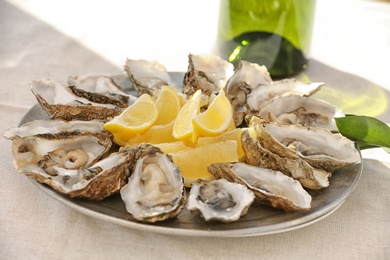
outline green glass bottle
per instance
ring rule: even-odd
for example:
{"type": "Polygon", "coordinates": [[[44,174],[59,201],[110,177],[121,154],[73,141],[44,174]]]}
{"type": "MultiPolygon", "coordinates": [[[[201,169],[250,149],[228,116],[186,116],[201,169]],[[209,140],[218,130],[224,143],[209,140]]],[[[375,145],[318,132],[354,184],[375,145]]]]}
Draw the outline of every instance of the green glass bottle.
{"type": "Polygon", "coordinates": [[[307,67],[308,57],[310,47],[312,30],[315,7],[315,0],[221,0],[219,17],[217,41],[217,54],[236,65],[242,60],[258,63],[267,67],[272,77],[277,78],[281,78],[291,76],[300,72],[307,67]]]}

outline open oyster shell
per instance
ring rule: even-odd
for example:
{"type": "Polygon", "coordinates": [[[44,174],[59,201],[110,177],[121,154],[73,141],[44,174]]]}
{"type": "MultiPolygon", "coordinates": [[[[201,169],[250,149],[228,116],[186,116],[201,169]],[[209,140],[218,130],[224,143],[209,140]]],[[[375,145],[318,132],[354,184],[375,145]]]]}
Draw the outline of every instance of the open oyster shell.
{"type": "Polygon", "coordinates": [[[311,206],[311,197],[298,181],[281,173],[281,172],[249,165],[244,163],[220,163],[208,165],[209,172],[218,178],[222,178],[245,185],[255,193],[255,201],[259,203],[288,211],[297,210],[308,210],[311,206]]]}
{"type": "Polygon", "coordinates": [[[30,136],[18,137],[13,137],[12,148],[14,167],[20,173],[30,177],[42,183],[46,183],[58,191],[69,195],[73,197],[80,197],[99,200],[119,191],[126,181],[128,174],[128,158],[127,154],[123,153],[118,154],[112,153],[109,157],[102,159],[108,152],[112,144],[111,137],[106,134],[102,133],[61,132],[56,134],[39,134],[30,136]]]}
{"type": "Polygon", "coordinates": [[[197,182],[192,184],[187,204],[187,209],[191,211],[196,212],[202,216],[206,221],[215,220],[219,220],[225,222],[232,222],[237,220],[247,212],[254,199],[254,193],[244,185],[238,183],[230,182],[225,179],[220,179],[218,180],[197,182]]]}
{"type": "Polygon", "coordinates": [[[331,130],[338,130],[334,118],[337,117],[341,117],[345,116],[340,109],[323,100],[294,94],[285,95],[277,96],[264,103],[259,111],[256,115],[266,121],[289,125],[299,124],[303,126],[312,127],[322,127],[331,130]]]}
{"type": "Polygon", "coordinates": [[[137,220],[151,223],[164,220],[175,217],[179,214],[185,203],[185,191],[182,177],[179,168],[173,162],[171,158],[168,154],[163,153],[160,149],[149,144],[144,143],[139,146],[127,148],[134,151],[132,171],[127,183],[120,191],[121,197],[125,204],[127,211],[137,220]]]}
{"type": "MultiPolygon", "coordinates": [[[[247,129],[242,132],[242,146],[245,153],[245,161],[247,164],[279,171],[286,175],[298,180],[305,188],[314,189],[321,189],[329,186],[329,181],[328,179],[331,175],[331,173],[313,167],[294,153],[287,153],[281,155],[264,147],[258,134],[259,131],[263,130],[260,125],[256,125],[247,129]]],[[[272,138],[271,136],[266,138],[272,138]]]]}
{"type": "Polygon", "coordinates": [[[280,155],[294,153],[314,167],[320,169],[330,172],[333,172],[342,168],[347,167],[360,161],[360,156],[359,152],[355,147],[354,142],[338,133],[333,133],[327,129],[315,127],[305,127],[298,125],[291,125],[291,126],[268,123],[270,124],[265,124],[263,128],[259,127],[259,139],[263,140],[262,145],[266,148],[280,155]],[[272,138],[267,137],[272,136],[272,138]]]}
{"type": "Polygon", "coordinates": [[[199,54],[197,55],[189,54],[188,58],[189,62],[188,69],[184,76],[183,85],[183,93],[187,95],[188,97],[194,94],[197,90],[201,89],[203,94],[209,96],[214,93],[218,93],[220,89],[224,88],[229,78],[233,75],[234,67],[232,64],[227,61],[216,55],[209,55],[199,54]]]}
{"type": "Polygon", "coordinates": [[[99,121],[74,121],[52,120],[36,120],[8,130],[3,135],[12,141],[12,150],[14,167],[18,172],[50,186],[56,190],[72,197],[78,197],[99,200],[118,192],[127,181],[129,173],[130,158],[131,154],[127,151],[112,153],[106,157],[112,145],[112,135],[103,129],[103,123],[99,121]]]}
{"type": "MultiPolygon", "coordinates": [[[[23,172],[23,168],[27,165],[36,165],[41,164],[52,156],[61,158],[61,163],[66,163],[67,154],[80,150],[75,156],[82,157],[83,162],[80,166],[89,166],[107,154],[112,145],[112,135],[104,129],[102,121],[77,121],[49,120],[43,119],[29,122],[17,127],[6,130],[3,134],[5,138],[12,140],[12,152],[15,169],[19,172],[23,172]]],[[[71,155],[68,159],[75,160],[72,164],[81,162],[74,159],[71,155]]],[[[58,166],[59,160],[58,163],[50,162],[54,166],[58,166]]]]}
{"type": "Polygon", "coordinates": [[[134,103],[137,99],[137,97],[128,94],[118,85],[115,82],[112,78],[105,76],[100,76],[78,75],[80,76],[68,77],[68,84],[71,88],[73,93],[81,97],[91,95],[90,93],[94,93],[95,99],[99,99],[103,102],[117,105],[119,107],[126,107],[134,103]]]}
{"type": "Polygon", "coordinates": [[[19,127],[11,128],[7,130],[2,135],[8,139],[13,139],[17,137],[22,137],[35,135],[40,134],[56,134],[62,132],[82,132],[95,133],[104,132],[109,135],[110,135],[108,131],[105,131],[103,122],[95,120],[88,121],[72,120],[74,121],[56,120],[41,119],[39,120],[35,120],[24,124],[19,127]]]}
{"type": "Polygon", "coordinates": [[[128,75],[130,80],[135,88],[139,95],[146,93],[152,96],[157,97],[159,91],[163,85],[171,85],[172,81],[164,65],[161,64],[156,61],[150,61],[141,59],[139,60],[131,59],[127,59],[124,68],[128,75]]]}
{"type": "Polygon", "coordinates": [[[112,144],[111,138],[108,135],[100,133],[93,133],[62,132],[57,134],[40,134],[22,137],[14,137],[12,144],[12,151],[14,164],[15,168],[18,172],[26,174],[29,168],[25,168],[32,165],[40,167],[40,163],[46,171],[44,162],[48,160],[53,167],[57,165],[56,161],[64,164],[68,163],[74,165],[73,167],[89,166],[96,162],[108,152],[112,144]],[[56,157],[60,157],[58,161],[56,157]],[[79,158],[80,160],[76,159],[75,157],[79,158]]]}
{"type": "MultiPolygon", "coordinates": [[[[42,181],[55,189],[72,197],[86,198],[94,200],[101,200],[111,195],[119,192],[122,187],[126,184],[129,176],[129,170],[130,158],[126,152],[120,152],[116,153],[112,153],[107,157],[97,162],[89,167],[79,167],[76,169],[67,169],[58,167],[54,167],[57,176],[46,178],[42,181]]],[[[32,174],[36,172],[32,171],[29,173],[32,174]]]]}
{"type": "Polygon", "coordinates": [[[322,82],[305,83],[292,78],[290,79],[285,79],[271,82],[263,84],[260,84],[248,94],[246,103],[247,105],[249,114],[253,114],[260,110],[263,105],[263,103],[270,99],[287,93],[299,95],[304,96],[309,96],[313,94],[319,90],[323,86],[322,82]]]}
{"type": "Polygon", "coordinates": [[[120,114],[125,109],[123,105],[119,106],[117,104],[111,104],[108,99],[101,99],[102,95],[81,90],[80,94],[75,87],[68,87],[52,80],[48,79],[44,79],[31,82],[31,90],[39,103],[52,119],[75,120],[92,120],[96,119],[107,120],[110,118],[120,114]]]}
{"type": "Polygon", "coordinates": [[[235,125],[238,126],[243,122],[244,118],[248,111],[247,108],[247,95],[253,91],[260,84],[264,84],[272,82],[270,74],[265,66],[261,66],[255,63],[251,63],[247,61],[241,60],[238,67],[234,72],[233,76],[229,79],[225,87],[225,92],[227,96],[231,103],[234,110],[234,117],[235,125]]]}

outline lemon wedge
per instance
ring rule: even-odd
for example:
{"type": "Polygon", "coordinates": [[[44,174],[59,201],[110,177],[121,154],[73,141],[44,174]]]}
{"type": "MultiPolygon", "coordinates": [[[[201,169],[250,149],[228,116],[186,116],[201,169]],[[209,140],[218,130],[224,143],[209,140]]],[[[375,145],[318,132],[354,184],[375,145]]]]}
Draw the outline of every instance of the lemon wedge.
{"type": "Polygon", "coordinates": [[[226,96],[224,91],[222,88],[221,90],[208,107],[206,111],[197,115],[193,120],[193,124],[194,130],[198,136],[216,136],[227,130],[231,124],[233,120],[233,112],[232,107],[230,102],[226,96]]]}
{"type": "Polygon", "coordinates": [[[186,141],[191,143],[195,143],[197,139],[197,135],[194,131],[194,127],[193,126],[192,121],[200,112],[201,94],[201,90],[197,90],[193,95],[182,107],[179,112],[176,118],[173,128],[173,134],[172,132],[173,137],[177,139],[177,140],[186,141]]]}
{"type": "Polygon", "coordinates": [[[164,125],[169,124],[174,120],[175,120],[181,108],[181,101],[178,94],[176,90],[175,90],[171,87],[166,85],[162,86],[162,87],[156,100],[156,105],[159,112],[159,114],[155,123],[153,124],[158,125],[164,125]]]}
{"type": "Polygon", "coordinates": [[[143,133],[149,129],[153,125],[157,119],[159,113],[155,101],[151,96],[147,94],[142,94],[132,105],[127,108],[119,115],[115,117],[110,121],[104,124],[104,128],[109,131],[114,135],[114,138],[124,142],[126,142],[132,137],[138,134],[143,133]]]}

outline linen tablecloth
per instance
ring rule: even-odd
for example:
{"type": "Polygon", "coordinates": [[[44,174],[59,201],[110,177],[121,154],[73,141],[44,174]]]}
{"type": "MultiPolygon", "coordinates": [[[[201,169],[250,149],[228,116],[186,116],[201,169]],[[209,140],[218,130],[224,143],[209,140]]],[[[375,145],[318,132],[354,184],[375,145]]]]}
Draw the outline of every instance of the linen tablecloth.
{"type": "MultiPolygon", "coordinates": [[[[279,234],[239,238],[208,238],[166,235],[130,229],[82,214],[53,199],[35,187],[27,177],[17,174],[12,165],[11,142],[1,136],[0,141],[0,259],[224,259],[390,259],[390,156],[381,149],[363,151],[363,174],[356,188],[339,209],[324,219],[310,226],[279,234]]],[[[22,117],[36,102],[29,88],[29,82],[34,79],[47,78],[64,82],[69,75],[93,74],[110,75],[124,74],[122,67],[125,57],[158,59],[172,71],[185,71],[188,52],[207,52],[211,47],[218,2],[204,1],[70,1],[2,1],[0,7],[0,115],[1,119],[0,132],[18,125],[22,117]]],[[[313,59],[306,74],[312,80],[326,82],[324,91],[317,94],[324,99],[336,97],[343,106],[343,100],[355,100],[359,97],[366,98],[357,105],[342,108],[350,112],[368,113],[390,123],[388,104],[390,84],[389,76],[390,60],[389,54],[390,38],[390,4],[385,1],[332,1],[318,0],[312,51],[313,59]],[[336,96],[330,89],[340,89],[336,96]]]]}

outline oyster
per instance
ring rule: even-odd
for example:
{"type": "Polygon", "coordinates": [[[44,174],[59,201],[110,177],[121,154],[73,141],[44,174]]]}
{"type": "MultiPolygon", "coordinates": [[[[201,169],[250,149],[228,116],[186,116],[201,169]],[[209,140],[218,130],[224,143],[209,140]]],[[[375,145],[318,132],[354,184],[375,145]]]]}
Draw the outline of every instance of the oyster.
{"type": "Polygon", "coordinates": [[[360,161],[360,153],[355,147],[354,142],[338,133],[333,133],[327,129],[315,127],[305,127],[298,125],[293,125],[289,126],[283,125],[279,125],[274,123],[270,123],[263,126],[265,131],[259,131],[260,139],[263,139],[262,144],[265,148],[275,152],[280,155],[294,153],[314,167],[318,169],[322,169],[328,172],[333,172],[342,168],[347,167],[360,161]],[[266,130],[273,139],[265,138],[265,132],[266,130]]]}
{"type": "Polygon", "coordinates": [[[309,127],[323,127],[332,130],[338,130],[334,118],[335,117],[343,117],[344,115],[340,109],[323,100],[294,94],[289,94],[287,95],[277,96],[264,103],[259,111],[256,115],[257,116],[267,121],[289,125],[298,124],[309,127]]]}
{"type": "Polygon", "coordinates": [[[75,120],[71,121],[57,120],[51,120],[41,119],[39,120],[35,120],[24,124],[19,127],[11,128],[7,130],[2,135],[8,139],[13,139],[17,137],[22,137],[48,133],[52,134],[56,134],[62,132],[82,132],[95,133],[104,132],[109,135],[109,132],[105,131],[103,127],[104,123],[96,120],[86,121],[75,120]]]}
{"type": "Polygon", "coordinates": [[[201,89],[203,94],[209,96],[214,93],[218,93],[220,89],[224,88],[229,78],[233,75],[234,67],[232,64],[227,61],[216,55],[197,55],[189,54],[188,58],[189,62],[188,69],[184,76],[183,87],[183,93],[187,95],[188,97],[192,95],[199,89],[201,89]]]}
{"type": "MultiPolygon", "coordinates": [[[[24,168],[28,165],[45,165],[44,162],[48,160],[52,166],[74,165],[71,167],[89,166],[107,154],[112,145],[112,135],[103,128],[103,123],[99,121],[75,121],[49,120],[41,119],[28,122],[18,127],[9,129],[3,133],[3,136],[12,141],[12,150],[15,169],[19,172],[24,173],[24,168]]],[[[42,167],[44,171],[50,171],[44,167],[42,167]]]]}
{"type": "Polygon", "coordinates": [[[272,140],[271,136],[263,136],[267,134],[264,130],[261,125],[256,125],[247,129],[242,132],[242,146],[245,153],[245,161],[247,164],[279,171],[286,175],[298,180],[305,188],[314,189],[321,189],[329,186],[329,181],[330,173],[320,169],[316,169],[293,152],[289,153],[280,153],[272,151],[264,147],[263,146],[262,138],[267,138],[272,140]],[[262,134],[259,132],[265,132],[262,134]]]}
{"type": "Polygon", "coordinates": [[[288,211],[297,210],[306,210],[310,209],[312,199],[309,193],[304,189],[300,183],[292,178],[285,175],[281,172],[250,165],[243,163],[220,163],[208,165],[209,172],[218,178],[224,178],[230,181],[239,183],[245,185],[254,192],[255,197],[255,201],[259,203],[288,211]]]}
{"type": "MultiPolygon", "coordinates": [[[[12,148],[13,160],[15,169],[20,173],[29,175],[29,169],[36,166],[42,168],[43,171],[50,175],[53,171],[51,167],[60,165],[69,168],[87,167],[98,161],[102,157],[107,154],[112,144],[111,137],[106,134],[100,133],[61,132],[56,134],[42,134],[20,137],[13,137],[12,148]]],[[[38,180],[41,177],[37,176],[38,180]]]]}
{"type": "Polygon", "coordinates": [[[275,81],[268,83],[260,84],[247,95],[246,106],[247,104],[248,113],[246,113],[250,116],[256,113],[261,109],[265,102],[277,96],[285,94],[295,94],[303,96],[310,96],[316,92],[322,87],[323,83],[321,82],[306,83],[299,81],[295,79],[285,79],[283,80],[275,81]]]}
{"type": "Polygon", "coordinates": [[[88,98],[91,93],[96,96],[95,99],[100,98],[101,102],[105,101],[105,103],[115,104],[119,107],[126,107],[134,103],[137,99],[137,97],[128,94],[118,85],[115,82],[112,78],[105,76],[94,76],[81,75],[73,77],[68,77],[68,84],[74,94],[80,97],[84,97],[88,98]]]}
{"type": "Polygon", "coordinates": [[[213,220],[219,220],[225,222],[232,222],[237,220],[247,212],[254,199],[254,195],[253,192],[243,185],[238,183],[230,182],[224,179],[217,180],[214,180],[209,182],[205,181],[192,184],[191,190],[188,198],[187,207],[188,210],[199,213],[206,221],[213,220]]]}
{"type": "Polygon", "coordinates": [[[127,181],[129,173],[130,158],[131,154],[127,151],[112,153],[106,158],[112,145],[112,135],[103,128],[103,121],[78,121],[46,120],[42,119],[26,123],[17,128],[8,129],[3,135],[12,141],[12,149],[14,168],[20,173],[30,177],[39,182],[47,184],[56,190],[69,196],[99,200],[118,192],[127,181]]]}
{"type": "MultiPolygon", "coordinates": [[[[35,120],[24,124],[19,127],[9,129],[3,133],[3,136],[13,141],[13,146],[12,150],[13,154],[15,168],[19,171],[25,165],[42,163],[43,158],[57,157],[61,157],[62,163],[76,163],[80,166],[87,166],[95,162],[109,151],[112,145],[111,134],[103,129],[103,123],[99,121],[77,121],[49,120],[41,119],[43,120],[35,120]],[[85,163],[80,164],[81,160],[85,163]]],[[[78,167],[76,164],[72,167],[78,167]]]]}
{"type": "Polygon", "coordinates": [[[166,70],[164,66],[156,61],[149,61],[141,59],[139,60],[127,59],[124,68],[128,75],[131,82],[132,82],[133,86],[139,95],[146,93],[152,96],[157,97],[159,91],[163,85],[171,85],[172,81],[170,76],[166,70]]]}
{"type": "Polygon", "coordinates": [[[247,61],[241,60],[238,67],[235,71],[233,75],[228,81],[225,87],[225,92],[233,107],[234,111],[234,117],[235,125],[238,126],[243,122],[244,118],[247,113],[247,95],[253,91],[260,84],[266,84],[272,82],[269,72],[265,66],[261,66],[255,63],[251,63],[247,61]]]}
{"type": "Polygon", "coordinates": [[[106,120],[114,116],[118,115],[124,110],[123,106],[119,107],[115,104],[111,104],[101,100],[99,95],[96,99],[96,95],[91,94],[80,97],[73,93],[71,88],[49,79],[44,79],[31,82],[31,90],[42,107],[52,119],[75,120],[90,120],[97,119],[106,120]]]}
{"type": "Polygon", "coordinates": [[[129,174],[129,158],[126,152],[118,153],[112,153],[107,157],[101,160],[108,152],[112,144],[110,135],[103,133],[93,133],[85,132],[71,131],[48,134],[38,134],[22,137],[15,135],[12,136],[12,149],[14,168],[20,173],[31,177],[39,182],[47,184],[58,191],[67,194],[72,197],[78,197],[99,200],[119,191],[126,181],[129,174]]]}
{"type": "Polygon", "coordinates": [[[38,169],[34,167],[30,170],[30,174],[41,174],[45,177],[41,182],[48,184],[56,190],[73,197],[85,198],[95,200],[101,200],[111,195],[119,192],[122,187],[126,184],[129,174],[129,170],[130,158],[126,152],[118,152],[116,153],[112,153],[103,159],[88,167],[77,167],[74,169],[68,169],[57,166],[54,166],[55,176],[46,176],[38,169]]]}
{"type": "Polygon", "coordinates": [[[139,147],[127,148],[135,150],[133,159],[135,163],[127,183],[120,191],[121,197],[125,204],[127,211],[137,220],[145,222],[156,222],[175,217],[179,214],[185,203],[185,191],[182,177],[179,168],[173,162],[170,156],[162,152],[160,149],[149,144],[143,143],[139,147]]]}

